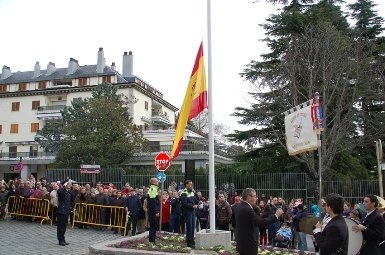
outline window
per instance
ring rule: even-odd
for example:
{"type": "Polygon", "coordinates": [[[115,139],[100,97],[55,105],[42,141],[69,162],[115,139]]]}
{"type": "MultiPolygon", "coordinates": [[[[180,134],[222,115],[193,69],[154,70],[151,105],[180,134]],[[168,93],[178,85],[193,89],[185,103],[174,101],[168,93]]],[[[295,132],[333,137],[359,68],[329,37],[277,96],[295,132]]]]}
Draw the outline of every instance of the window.
{"type": "Polygon", "coordinates": [[[39,129],[39,123],[31,123],[31,132],[37,132],[39,129]]]}
{"type": "Polygon", "coordinates": [[[5,84],[1,85],[0,86],[0,92],[6,92],[7,90],[7,85],[3,85],[5,84]]]}
{"type": "Polygon", "coordinates": [[[72,80],[58,80],[60,81],[55,81],[54,84],[54,86],[72,86],[72,80]]]}
{"type": "Polygon", "coordinates": [[[79,78],[79,86],[83,86],[87,85],[87,78],[79,78]]]}
{"type": "Polygon", "coordinates": [[[149,105],[147,101],[145,101],[145,110],[148,110],[149,109],[149,105]]]}
{"type": "Polygon", "coordinates": [[[10,133],[17,134],[18,132],[18,126],[20,125],[16,124],[11,124],[11,126],[10,133]]]}
{"type": "Polygon", "coordinates": [[[27,88],[27,84],[25,83],[20,83],[19,86],[18,90],[21,91],[25,91],[27,88]]]}
{"type": "Polygon", "coordinates": [[[34,146],[30,146],[29,158],[30,157],[37,157],[38,155],[38,146],[36,145],[32,145],[34,146]]]}
{"type": "Polygon", "coordinates": [[[17,156],[17,146],[10,146],[9,149],[9,158],[16,158],[17,156]]]}
{"type": "Polygon", "coordinates": [[[103,77],[103,82],[111,83],[111,76],[103,76],[102,79],[103,77]]]}
{"type": "Polygon", "coordinates": [[[46,87],[46,81],[40,81],[38,85],[38,89],[45,89],[46,87]]]}
{"type": "Polygon", "coordinates": [[[32,110],[38,110],[38,109],[40,105],[40,101],[32,101],[32,110]]]}
{"type": "Polygon", "coordinates": [[[12,102],[12,111],[19,111],[20,109],[20,102],[12,102]]]}
{"type": "Polygon", "coordinates": [[[0,134],[2,134],[2,125],[0,125],[0,134]]]}

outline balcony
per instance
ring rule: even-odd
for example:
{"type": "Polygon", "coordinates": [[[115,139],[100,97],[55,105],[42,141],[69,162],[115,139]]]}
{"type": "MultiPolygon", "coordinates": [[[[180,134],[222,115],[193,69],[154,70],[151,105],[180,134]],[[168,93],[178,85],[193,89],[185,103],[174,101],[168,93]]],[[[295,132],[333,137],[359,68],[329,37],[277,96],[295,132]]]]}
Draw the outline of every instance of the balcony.
{"type": "Polygon", "coordinates": [[[161,112],[152,112],[151,120],[153,124],[171,124],[170,119],[169,121],[169,116],[168,116],[165,114],[161,112]]]}
{"type": "Polygon", "coordinates": [[[21,157],[24,162],[24,160],[43,159],[54,159],[56,155],[56,153],[44,152],[31,151],[29,152],[0,152],[0,160],[2,161],[7,160],[11,161],[15,160],[19,161],[21,157]]]}
{"type": "Polygon", "coordinates": [[[67,106],[65,105],[54,105],[52,106],[42,106],[38,107],[38,109],[36,113],[36,118],[39,120],[49,120],[60,119],[62,118],[61,111],[67,106]]]}

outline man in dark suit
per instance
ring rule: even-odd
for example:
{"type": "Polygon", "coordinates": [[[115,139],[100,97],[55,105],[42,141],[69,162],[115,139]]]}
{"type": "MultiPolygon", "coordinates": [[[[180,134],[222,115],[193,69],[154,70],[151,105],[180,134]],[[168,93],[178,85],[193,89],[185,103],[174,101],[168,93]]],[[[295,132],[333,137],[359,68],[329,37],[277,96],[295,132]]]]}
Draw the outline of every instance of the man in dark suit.
{"type": "Polygon", "coordinates": [[[320,254],[323,255],[333,254],[344,255],[348,255],[349,235],[348,228],[346,223],[342,215],[344,203],[344,198],[337,194],[330,194],[325,198],[326,204],[326,212],[330,217],[331,219],[326,226],[322,230],[322,222],[318,222],[315,229],[313,231],[315,239],[317,244],[320,249],[320,254]]]}
{"type": "Polygon", "coordinates": [[[364,200],[364,204],[367,214],[363,218],[360,225],[353,226],[353,231],[361,231],[363,235],[364,242],[362,248],[361,246],[360,255],[383,255],[380,250],[379,243],[385,239],[385,223],[384,219],[381,214],[377,211],[378,201],[377,196],[369,194],[365,196],[364,200]]]}
{"type": "Polygon", "coordinates": [[[236,247],[239,255],[254,255],[258,254],[259,227],[262,226],[265,228],[270,224],[278,221],[280,216],[283,214],[283,210],[279,208],[275,213],[267,218],[262,219],[254,212],[253,207],[257,200],[256,193],[254,189],[250,188],[246,188],[242,194],[242,200],[235,210],[235,220],[236,224],[235,231],[236,247]]]}
{"type": "Polygon", "coordinates": [[[126,197],[124,201],[124,203],[125,211],[128,212],[130,217],[127,223],[127,228],[128,230],[131,226],[132,231],[132,235],[130,236],[135,236],[136,234],[137,223],[140,210],[141,207],[142,209],[142,204],[139,197],[135,194],[135,190],[133,188],[130,192],[130,196],[126,197]]]}
{"type": "Polygon", "coordinates": [[[66,242],[65,238],[65,234],[68,222],[68,217],[71,211],[71,195],[70,191],[72,186],[72,182],[68,179],[63,185],[63,187],[57,190],[59,191],[57,191],[58,203],[59,203],[56,211],[57,215],[57,237],[60,245],[63,246],[68,245],[70,244],[66,242]]]}

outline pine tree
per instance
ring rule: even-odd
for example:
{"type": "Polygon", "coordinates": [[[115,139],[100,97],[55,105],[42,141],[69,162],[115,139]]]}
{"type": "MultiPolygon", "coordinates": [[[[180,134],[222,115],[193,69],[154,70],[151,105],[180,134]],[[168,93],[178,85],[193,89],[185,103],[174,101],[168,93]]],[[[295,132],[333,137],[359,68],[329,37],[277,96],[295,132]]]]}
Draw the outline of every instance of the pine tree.
{"type": "MultiPolygon", "coordinates": [[[[312,98],[315,92],[320,92],[324,107],[326,126],[325,130],[322,134],[322,167],[323,175],[327,174],[337,155],[345,150],[350,150],[354,144],[349,144],[349,139],[356,130],[352,120],[356,110],[352,105],[357,101],[359,88],[354,81],[363,76],[368,67],[368,61],[363,50],[362,45],[355,43],[352,32],[346,19],[339,6],[335,3],[340,1],[323,0],[316,4],[304,6],[297,5],[298,1],[293,1],[279,14],[270,16],[267,24],[263,25],[267,36],[265,40],[270,48],[270,52],[262,56],[264,61],[253,61],[247,65],[242,76],[255,84],[255,91],[251,93],[256,102],[249,108],[237,108],[234,115],[240,117],[240,124],[256,126],[252,129],[247,131],[237,131],[229,137],[235,141],[244,142],[252,151],[257,143],[259,147],[258,152],[265,149],[271,151],[272,145],[278,145],[285,146],[283,118],[283,112],[312,98]]],[[[313,179],[318,178],[317,153],[310,152],[302,154],[296,158],[313,179]]]]}
{"type": "Polygon", "coordinates": [[[367,71],[365,76],[357,82],[362,83],[360,94],[361,95],[356,105],[359,110],[354,118],[357,124],[357,128],[360,132],[356,135],[362,137],[363,142],[361,147],[356,148],[355,153],[356,156],[363,159],[368,169],[373,169],[375,162],[375,148],[373,141],[380,139],[385,140],[385,75],[385,38],[382,34],[384,30],[383,25],[384,19],[377,14],[376,7],[372,0],[358,0],[353,4],[348,5],[351,11],[350,16],[355,20],[354,35],[356,41],[364,46],[365,53],[370,55],[370,67],[367,71]],[[367,160],[368,158],[373,160],[367,160]]]}

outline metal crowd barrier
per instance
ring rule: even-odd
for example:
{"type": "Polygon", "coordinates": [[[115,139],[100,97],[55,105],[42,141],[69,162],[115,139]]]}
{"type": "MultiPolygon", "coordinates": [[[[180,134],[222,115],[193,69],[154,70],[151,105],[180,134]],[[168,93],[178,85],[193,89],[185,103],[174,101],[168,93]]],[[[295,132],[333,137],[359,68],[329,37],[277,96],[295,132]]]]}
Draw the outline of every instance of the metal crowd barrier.
{"type": "Polygon", "coordinates": [[[7,203],[8,213],[12,216],[20,216],[36,218],[41,219],[41,225],[46,219],[47,223],[49,220],[52,225],[52,221],[49,216],[50,206],[50,201],[45,199],[31,198],[27,198],[15,196],[9,196],[7,203]]]}
{"type": "Polygon", "coordinates": [[[72,228],[74,228],[75,223],[84,224],[102,227],[111,227],[124,230],[124,237],[127,233],[127,223],[129,218],[129,214],[124,209],[124,207],[110,206],[106,206],[93,204],[81,203],[76,203],[74,209],[74,215],[72,223],[72,228]]]}

